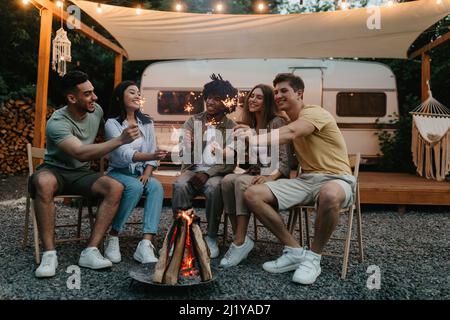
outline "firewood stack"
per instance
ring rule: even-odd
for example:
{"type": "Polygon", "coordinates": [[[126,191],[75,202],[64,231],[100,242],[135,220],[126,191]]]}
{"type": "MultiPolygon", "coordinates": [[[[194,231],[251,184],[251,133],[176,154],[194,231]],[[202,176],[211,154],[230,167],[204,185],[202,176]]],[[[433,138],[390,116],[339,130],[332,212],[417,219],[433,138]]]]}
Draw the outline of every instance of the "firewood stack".
{"type": "MultiPolygon", "coordinates": [[[[13,100],[11,99],[0,103],[0,174],[8,174],[6,175],[18,174],[26,172],[28,168],[26,148],[27,143],[32,143],[34,135],[35,105],[33,101],[29,99],[19,100],[13,100]]],[[[48,120],[55,108],[48,106],[46,116],[48,120]]]]}
{"type": "Polygon", "coordinates": [[[177,217],[166,235],[158,262],[155,267],[153,278],[153,282],[171,285],[182,284],[192,284],[212,280],[212,274],[210,264],[210,252],[203,238],[201,230],[199,226],[199,218],[195,216],[192,208],[185,210],[180,210],[177,217]]]}

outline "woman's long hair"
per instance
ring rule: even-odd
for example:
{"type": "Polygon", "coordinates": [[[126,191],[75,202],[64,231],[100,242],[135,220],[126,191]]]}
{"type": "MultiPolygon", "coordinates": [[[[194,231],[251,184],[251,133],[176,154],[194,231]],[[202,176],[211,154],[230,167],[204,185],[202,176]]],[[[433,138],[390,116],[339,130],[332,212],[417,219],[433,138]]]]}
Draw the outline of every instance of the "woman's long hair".
{"type": "Polygon", "coordinates": [[[272,119],[278,115],[278,109],[275,103],[273,89],[271,86],[263,84],[258,84],[248,93],[245,99],[244,105],[243,116],[243,122],[253,128],[256,128],[256,117],[254,112],[249,112],[249,99],[254,90],[258,88],[262,90],[263,94],[263,102],[262,115],[263,123],[259,124],[259,128],[265,128],[272,119]]]}
{"type": "MultiPolygon", "coordinates": [[[[135,82],[127,80],[120,82],[114,90],[112,96],[109,110],[108,114],[108,118],[116,118],[121,125],[127,116],[126,110],[124,102],[124,93],[127,88],[131,86],[137,86],[135,82]]],[[[141,112],[139,108],[135,112],[135,118],[141,120],[143,124],[151,123],[153,120],[150,116],[141,112]]]]}

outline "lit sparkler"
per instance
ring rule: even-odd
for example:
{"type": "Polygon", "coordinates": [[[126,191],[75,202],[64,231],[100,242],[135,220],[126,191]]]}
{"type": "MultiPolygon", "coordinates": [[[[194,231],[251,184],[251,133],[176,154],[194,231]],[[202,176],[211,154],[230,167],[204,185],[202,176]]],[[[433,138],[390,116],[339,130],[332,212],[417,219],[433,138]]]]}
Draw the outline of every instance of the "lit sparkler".
{"type": "Polygon", "coordinates": [[[189,113],[189,116],[190,114],[194,109],[193,105],[189,102],[184,106],[184,111],[189,113]]]}
{"type": "Polygon", "coordinates": [[[227,95],[226,99],[225,99],[221,101],[225,106],[228,110],[228,114],[229,113],[233,112],[237,104],[237,97],[230,97],[227,95]]]}
{"type": "Polygon", "coordinates": [[[145,100],[145,97],[141,96],[141,97],[138,102],[140,107],[140,110],[143,111],[144,106],[146,98],[145,100]]]}
{"type": "Polygon", "coordinates": [[[204,124],[208,127],[213,126],[213,127],[217,126],[220,122],[216,121],[216,120],[214,117],[209,121],[204,124]]]}

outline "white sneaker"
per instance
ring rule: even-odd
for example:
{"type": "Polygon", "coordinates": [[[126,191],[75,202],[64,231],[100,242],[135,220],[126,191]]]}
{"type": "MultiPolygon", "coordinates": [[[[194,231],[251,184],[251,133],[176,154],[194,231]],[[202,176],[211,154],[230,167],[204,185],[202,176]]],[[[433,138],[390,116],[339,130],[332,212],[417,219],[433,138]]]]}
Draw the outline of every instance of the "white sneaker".
{"type": "Polygon", "coordinates": [[[209,249],[210,253],[210,258],[217,258],[219,255],[219,249],[218,245],[217,238],[212,238],[208,236],[205,236],[205,241],[209,249]]]}
{"type": "Polygon", "coordinates": [[[143,264],[146,263],[153,263],[158,262],[158,257],[157,259],[154,252],[155,248],[150,240],[141,240],[138,245],[134,254],[133,258],[143,264]]]}
{"type": "Polygon", "coordinates": [[[121,260],[121,256],[119,242],[119,238],[116,236],[109,236],[106,247],[105,252],[105,257],[114,263],[119,263],[121,260]]]}
{"type": "Polygon", "coordinates": [[[39,266],[35,271],[35,276],[39,278],[50,277],[51,277],[55,276],[58,263],[56,252],[57,251],[53,250],[51,251],[47,251],[43,253],[42,260],[39,266]]]}
{"type": "Polygon", "coordinates": [[[302,284],[310,284],[314,283],[321,272],[320,262],[321,258],[321,255],[315,253],[309,250],[306,250],[304,258],[300,265],[295,272],[293,276],[292,281],[302,284]]]}
{"type": "Polygon", "coordinates": [[[304,248],[296,248],[285,246],[283,250],[283,254],[278,259],[271,261],[265,262],[263,265],[263,269],[271,273],[284,273],[284,272],[296,270],[304,258],[305,252],[304,248]]]}
{"type": "Polygon", "coordinates": [[[220,267],[226,268],[238,265],[241,261],[245,259],[253,248],[254,244],[253,240],[246,236],[243,245],[238,246],[233,243],[231,243],[230,247],[220,262],[220,267]]]}
{"type": "Polygon", "coordinates": [[[100,269],[112,267],[112,262],[109,260],[103,257],[98,248],[94,247],[88,247],[81,252],[78,264],[80,266],[93,269],[100,269]]]}

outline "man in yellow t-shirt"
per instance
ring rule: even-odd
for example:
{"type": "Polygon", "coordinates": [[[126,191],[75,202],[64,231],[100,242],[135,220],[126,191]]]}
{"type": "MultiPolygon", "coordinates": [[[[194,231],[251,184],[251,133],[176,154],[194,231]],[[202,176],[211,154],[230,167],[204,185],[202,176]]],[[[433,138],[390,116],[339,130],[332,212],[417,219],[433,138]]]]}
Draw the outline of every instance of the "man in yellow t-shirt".
{"type": "Polygon", "coordinates": [[[296,154],[302,169],[302,174],[295,179],[283,179],[258,185],[251,186],[245,193],[245,199],[249,208],[265,226],[275,234],[285,245],[282,256],[275,260],[264,263],[263,268],[267,271],[273,273],[280,273],[295,270],[292,281],[303,284],[313,284],[321,271],[320,265],[321,253],[324,247],[338,223],[340,209],[349,206],[353,201],[356,182],[351,173],[346,145],[342,135],[332,115],[320,106],[304,105],[303,100],[304,84],[301,78],[293,74],[284,73],[277,75],[273,82],[276,103],[280,111],[285,111],[291,120],[291,123],[279,129],[279,143],[283,144],[293,141],[296,154]],[[281,217],[275,208],[281,211],[298,204],[313,204],[317,205],[317,216],[314,241],[310,249],[303,249],[288,231],[281,217]]]}

